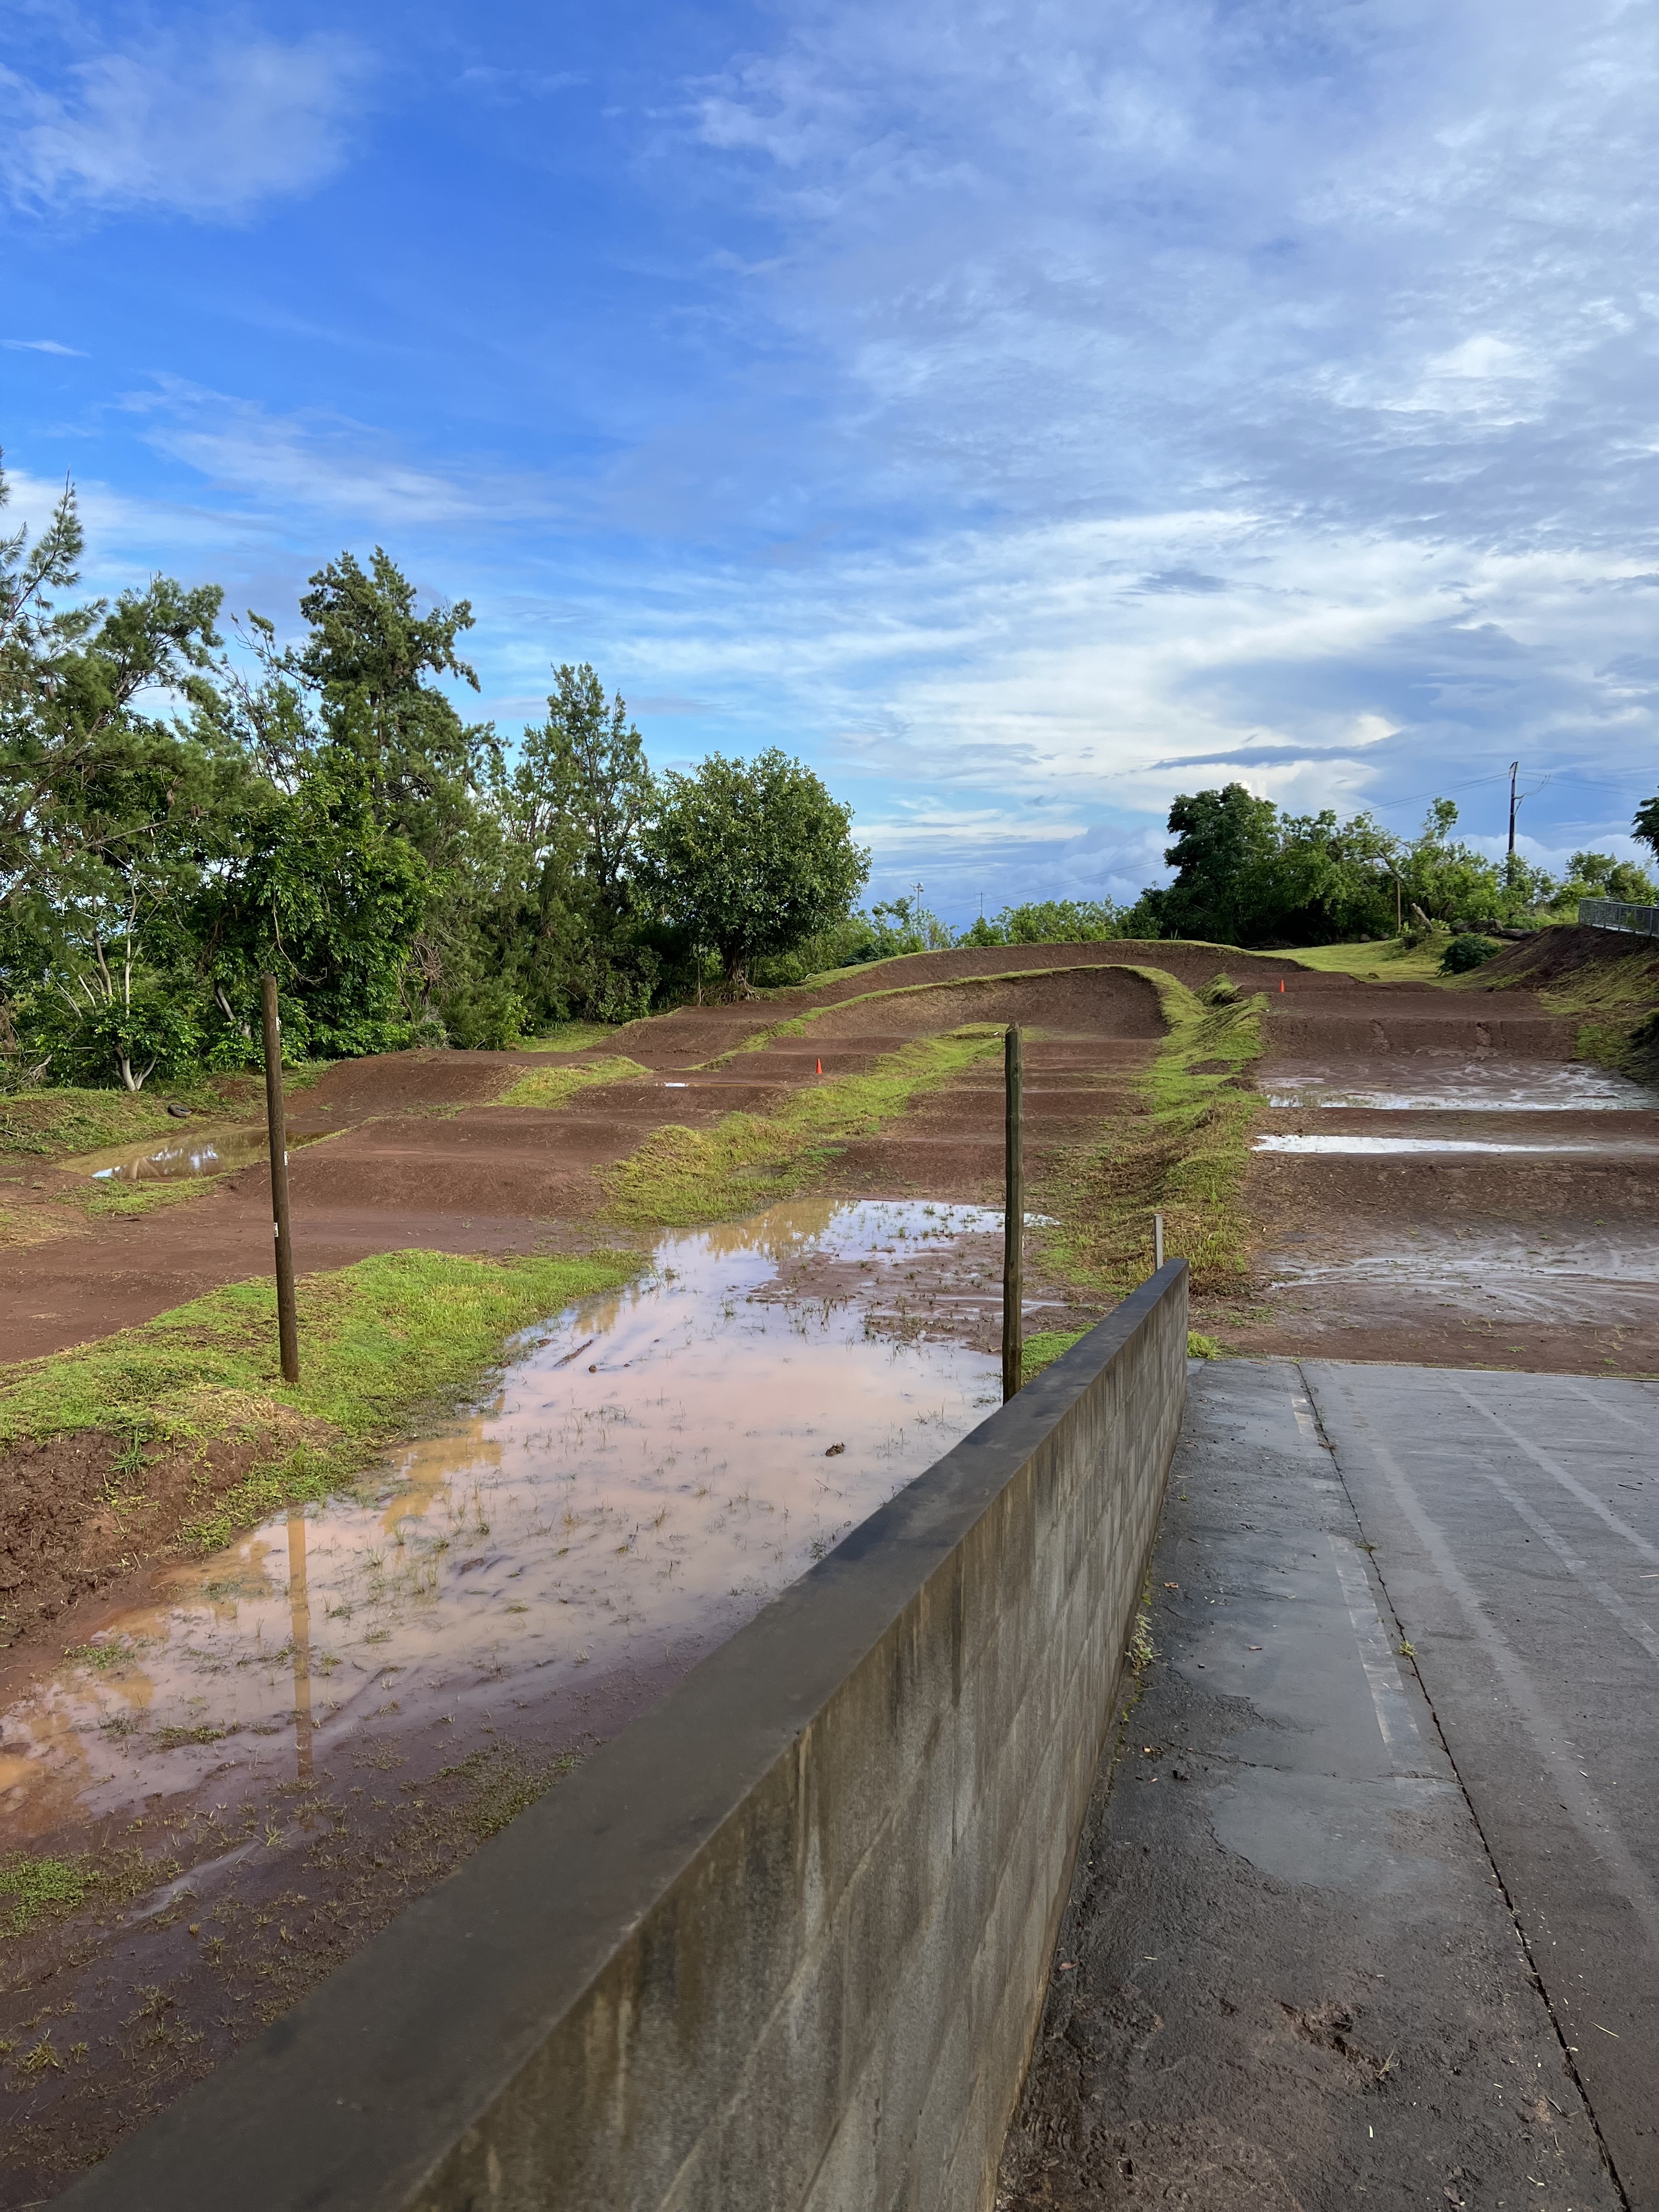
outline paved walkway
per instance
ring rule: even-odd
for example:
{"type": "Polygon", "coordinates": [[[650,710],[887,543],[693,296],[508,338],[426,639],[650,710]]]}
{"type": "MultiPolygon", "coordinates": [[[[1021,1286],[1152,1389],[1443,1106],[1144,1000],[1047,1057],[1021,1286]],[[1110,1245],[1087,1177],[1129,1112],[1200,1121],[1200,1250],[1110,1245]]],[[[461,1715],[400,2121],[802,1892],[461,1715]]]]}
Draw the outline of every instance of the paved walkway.
{"type": "Polygon", "coordinates": [[[1001,2207],[1321,2208],[1365,2204],[1589,2212],[1659,2205],[1659,1390],[1644,1384],[1424,1369],[1231,1363],[1200,1367],[1152,1575],[1154,1647],[1115,1773],[1103,1773],[1085,1830],[1030,2083],[1004,2159],[1001,2207]]]}

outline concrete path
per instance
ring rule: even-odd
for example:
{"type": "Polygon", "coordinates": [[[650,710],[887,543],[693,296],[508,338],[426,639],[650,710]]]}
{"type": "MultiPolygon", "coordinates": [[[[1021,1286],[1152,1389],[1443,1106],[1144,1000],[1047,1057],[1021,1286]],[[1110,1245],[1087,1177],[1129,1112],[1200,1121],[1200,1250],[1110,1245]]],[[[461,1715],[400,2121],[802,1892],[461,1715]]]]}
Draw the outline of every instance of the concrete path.
{"type": "MultiPolygon", "coordinates": [[[[1659,1978],[1645,1922],[1654,1779],[1653,1660],[1635,1631],[1659,1609],[1589,1534],[1629,1547],[1605,1516],[1528,1455],[1548,1449],[1582,1491],[1627,1432],[1638,1454],[1659,1404],[1644,1386],[1422,1370],[1231,1364],[1199,1367],[1152,1575],[1154,1648],[1114,1776],[1103,1771],[1085,1829],[1030,2082],[1005,2153],[1001,2208],[1166,2205],[1258,2212],[1367,2204],[1586,2212],[1659,2203],[1651,2165],[1659,2109],[1651,2008],[1659,1978]],[[1597,1987],[1607,1943],[1623,1946],[1616,1992],[1597,1987]],[[1555,1547],[1492,1484],[1494,1471],[1560,1542],[1555,1547]],[[1418,1657],[1402,1660],[1401,1607],[1418,1657]],[[1547,1516],[1532,1489],[1554,1486],[1547,1516]]],[[[1659,1481],[1626,1463],[1611,1480],[1640,1482],[1645,1502],[1659,1481]]]]}

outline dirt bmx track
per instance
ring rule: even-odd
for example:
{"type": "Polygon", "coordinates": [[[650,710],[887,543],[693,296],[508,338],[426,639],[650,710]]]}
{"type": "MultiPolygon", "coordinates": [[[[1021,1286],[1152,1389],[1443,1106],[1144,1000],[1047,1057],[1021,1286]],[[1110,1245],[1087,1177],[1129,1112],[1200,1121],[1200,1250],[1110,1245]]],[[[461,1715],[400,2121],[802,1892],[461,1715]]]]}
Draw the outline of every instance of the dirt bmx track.
{"type": "MultiPolygon", "coordinates": [[[[1295,958],[1194,945],[1116,943],[959,950],[881,963],[816,987],[735,1006],[686,1006],[621,1030],[594,1051],[624,1054],[656,1079],[594,1085],[555,1112],[495,1103],[523,1073],[570,1065],[580,1054],[421,1052],[340,1064],[294,1100],[291,1127],[329,1139],[295,1152],[290,1171],[301,1265],[334,1267],[375,1251],[410,1247],[484,1253],[542,1248],[605,1236],[604,1176],[665,1126],[708,1128],[732,1111],[766,1112],[818,1077],[860,1073],[901,1045],[971,1022],[1029,1025],[1027,1122],[1033,1181],[1063,1147],[1101,1140],[1139,1104],[1132,1087],[1163,1030],[1153,990],[1126,968],[1159,967],[1195,988],[1225,972],[1268,996],[1261,1088],[1280,1069],[1316,1065],[1334,1080],[1362,1063],[1431,1082],[1449,1066],[1555,1066],[1571,1059],[1576,1026],[1522,988],[1458,991],[1312,972],[1295,958]],[[807,1033],[761,1041],[769,1029],[805,1014],[807,1033]]],[[[265,1171],[260,1165],[223,1176],[199,1200],[139,1218],[64,1225],[68,1171],[17,1157],[0,1159],[17,1201],[54,1233],[0,1253],[9,1357],[35,1357],[140,1321],[266,1265],[269,1235],[265,1171]]],[[[1258,1158],[1248,1195],[1263,1233],[1264,1285],[1286,1240],[1329,1258],[1376,1234],[1432,1224],[1524,1222],[1561,1235],[1655,1217],[1656,1162],[1565,1152],[1556,1158],[1258,1158]]],[[[876,1135],[853,1139],[830,1165],[825,1187],[842,1193],[995,1202],[1000,1178],[1000,1072],[987,1063],[929,1092],[876,1135]]],[[[1513,1134],[1514,1117],[1346,1113],[1268,1112],[1268,1131],[1339,1130],[1513,1134]]],[[[1235,1304],[1221,1319],[1245,1349],[1311,1349],[1330,1317],[1261,1298],[1235,1304]]],[[[1354,1315],[1343,1356],[1434,1358],[1434,1314],[1417,1330],[1396,1302],[1387,1314],[1354,1315]]],[[[1528,1118],[1538,1139],[1601,1146],[1652,1117],[1573,1113],[1528,1118]]],[[[1626,1334],[1615,1366],[1659,1367],[1659,1345],[1626,1334]]],[[[1571,1355],[1606,1372],[1606,1346],[1571,1355]]]]}

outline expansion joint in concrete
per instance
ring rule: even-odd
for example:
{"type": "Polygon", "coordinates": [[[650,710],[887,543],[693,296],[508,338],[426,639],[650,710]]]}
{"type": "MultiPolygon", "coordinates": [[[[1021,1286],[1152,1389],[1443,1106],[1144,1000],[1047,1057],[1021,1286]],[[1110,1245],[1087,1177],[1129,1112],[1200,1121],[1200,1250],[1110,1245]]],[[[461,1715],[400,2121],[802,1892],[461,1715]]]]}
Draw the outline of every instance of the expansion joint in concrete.
{"type": "MultiPolygon", "coordinates": [[[[1635,2211],[1590,2100],[1564,2022],[1559,2015],[1509,1883],[1504,1876],[1425,1680],[1413,1658],[1410,1663],[1441,1749],[1451,1771],[1492,1880],[1503,1899],[1528,1978],[1543,2006],[1561,2051],[1563,2063],[1577,2092],[1586,2121],[1593,2133],[1609,2179],[1626,2212],[1635,2211]]],[[[1387,1609],[1396,1652],[1407,1642],[1405,1627],[1393,1601],[1380,1554],[1368,1537],[1354,1493],[1345,1473],[1337,1448],[1327,1431],[1316,1392],[1300,1362],[1296,1364],[1318,1440],[1328,1455],[1358,1533],[1358,1540],[1387,1609]]]]}

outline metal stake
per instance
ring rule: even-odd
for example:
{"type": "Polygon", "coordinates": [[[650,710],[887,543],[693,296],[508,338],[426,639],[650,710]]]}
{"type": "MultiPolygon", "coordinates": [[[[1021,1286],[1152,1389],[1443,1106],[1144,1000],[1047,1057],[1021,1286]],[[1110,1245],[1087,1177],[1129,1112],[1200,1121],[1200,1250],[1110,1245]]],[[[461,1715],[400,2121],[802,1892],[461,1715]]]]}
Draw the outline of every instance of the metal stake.
{"type": "Polygon", "coordinates": [[[276,980],[268,975],[262,979],[262,1009],[281,1364],[283,1379],[292,1385],[300,1380],[294,1265],[289,1211],[280,1026],[276,980]]]}
{"type": "Polygon", "coordinates": [[[1023,1065],[1021,1032],[1017,1024],[1008,1026],[1005,1047],[1006,1120],[1006,1177],[1004,1297],[1002,1357],[1004,1402],[1011,1399],[1020,1388],[1022,1376],[1023,1261],[1024,1193],[1023,1185],[1023,1065]]]}

